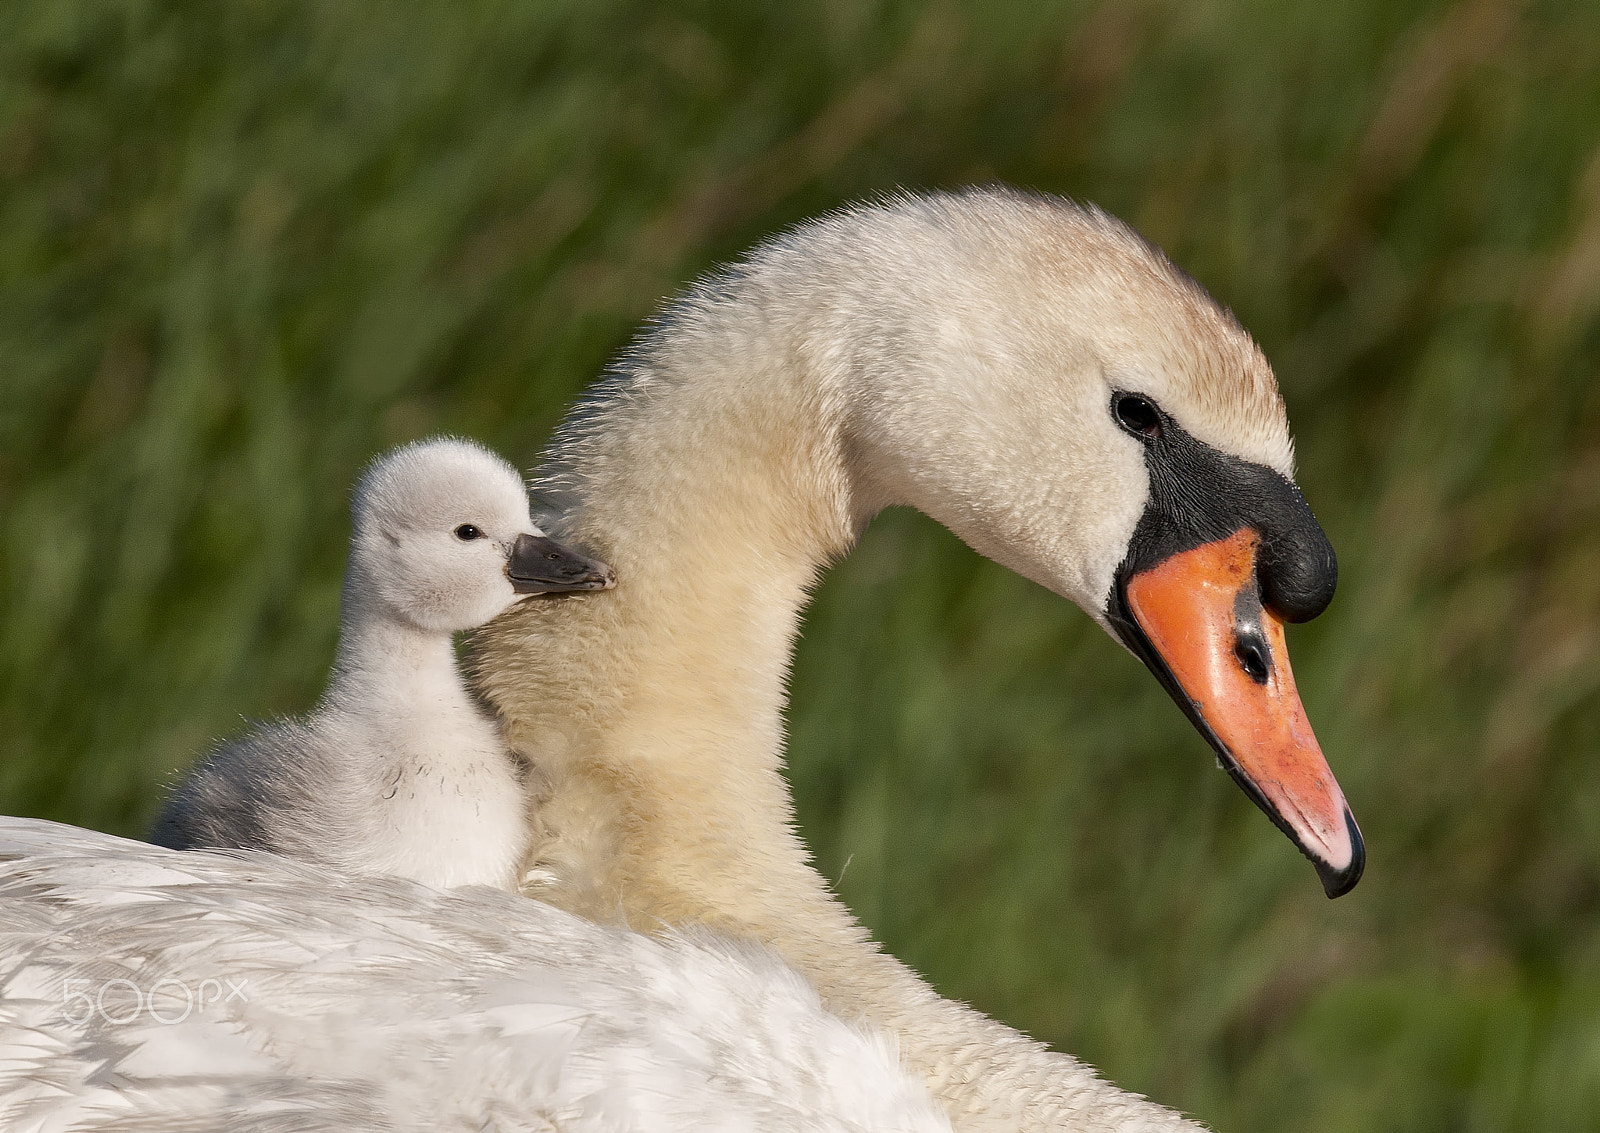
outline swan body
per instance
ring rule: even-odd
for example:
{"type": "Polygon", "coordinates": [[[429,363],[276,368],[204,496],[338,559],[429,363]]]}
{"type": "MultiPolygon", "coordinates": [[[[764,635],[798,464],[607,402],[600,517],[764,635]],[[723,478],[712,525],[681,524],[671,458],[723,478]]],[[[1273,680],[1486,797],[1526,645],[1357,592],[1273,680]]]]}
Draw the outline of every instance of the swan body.
{"type": "Polygon", "coordinates": [[[701,933],[654,938],[592,923],[541,904],[483,888],[442,891],[395,878],[345,875],[271,855],[176,852],[36,820],[0,820],[0,1127],[11,1133],[182,1133],[186,1131],[494,1133],[752,1133],[948,1133],[948,1122],[921,1083],[902,1070],[889,1040],[824,1012],[809,985],[767,950],[701,933]]]}
{"type": "Polygon", "coordinates": [[[698,924],[770,944],[816,984],[830,1010],[888,1029],[962,1131],[1196,1129],[1183,1116],[1103,1082],[1086,1066],[936,992],[874,943],[808,862],[781,772],[785,682],[800,612],[820,571],[846,552],[883,506],[917,506],[983,553],[1076,603],[1145,661],[1215,747],[1219,760],[1315,864],[1331,896],[1354,884],[1362,865],[1359,835],[1300,708],[1281,625],[1315,615],[1332,596],[1334,556],[1293,481],[1293,445],[1272,371],[1249,335],[1196,284],[1118,220],[1059,199],[995,188],[894,199],[845,210],[776,238],[672,303],[561,429],[538,484],[554,534],[613,563],[627,584],[598,601],[513,608],[481,632],[473,670],[528,765],[533,838],[525,891],[565,908],[646,931],[698,924]]]}
{"type": "Polygon", "coordinates": [[[231,847],[269,850],[358,872],[389,873],[440,886],[476,884],[513,888],[529,834],[518,767],[493,721],[469,696],[456,665],[452,633],[473,628],[530,594],[608,586],[609,570],[548,540],[532,521],[522,479],[511,466],[473,442],[437,438],[403,447],[372,463],[353,492],[351,549],[343,593],[341,638],[332,683],[318,708],[308,718],[265,724],[212,752],[174,793],[156,827],[154,841],[172,848],[231,847]]]}
{"type": "MultiPolygon", "coordinates": [[[[1316,615],[1333,593],[1333,555],[1292,480],[1292,443],[1272,372],[1249,336],[1194,283],[1117,220],[1061,200],[995,189],[897,199],[843,211],[772,241],[676,302],[562,429],[543,474],[552,535],[613,563],[625,583],[606,595],[512,606],[480,632],[473,671],[527,769],[530,836],[522,888],[635,948],[663,947],[670,967],[699,932],[769,946],[816,988],[827,1011],[890,1034],[958,1131],[1196,1131],[1183,1115],[1107,1084],[1085,1065],[937,993],[876,946],[808,862],[781,773],[784,684],[800,610],[821,568],[846,552],[883,506],[916,505],[984,553],[1076,603],[1152,668],[1237,780],[1313,863],[1331,896],[1354,884],[1362,864],[1360,837],[1304,718],[1284,648],[1283,623],[1316,615]]],[[[296,894],[266,887],[261,921],[230,922],[250,900],[262,862],[196,857],[184,870],[223,869],[226,885],[166,887],[105,866],[180,868],[148,851],[32,826],[13,863],[27,911],[43,929],[0,950],[13,971],[93,973],[96,926],[143,925],[149,934],[120,956],[197,964],[214,948],[275,950],[313,939],[305,967],[282,970],[282,986],[316,988],[339,949],[403,959],[380,969],[401,1007],[377,1011],[370,1030],[482,1029],[480,999],[449,1000],[446,990],[525,967],[528,921],[541,906],[474,889],[445,894],[391,880],[339,881],[344,904],[316,901],[305,925],[296,894]],[[492,902],[503,932],[471,914],[492,902]]],[[[405,1090],[323,1058],[327,1043],[240,1013],[234,1034],[281,1059],[282,1090],[405,1090]]],[[[93,1086],[110,1037],[22,1021],[23,1065],[41,1043],[55,1073],[93,1086]]],[[[617,971],[578,956],[563,974],[597,995],[617,971]]],[[[352,960],[338,991],[310,993],[335,1007],[368,994],[352,960]]],[[[739,1088],[765,1091],[766,1060],[737,1052],[739,1088]]],[[[611,1016],[624,1042],[663,1023],[652,1011],[611,1016]]],[[[551,1064],[544,1053],[508,1043],[504,1056],[537,1077],[551,1064]]],[[[405,1044],[386,1065],[397,1080],[427,1057],[405,1044]]],[[[722,1096],[709,1091],[695,1127],[715,1128],[722,1096]]],[[[219,1069],[215,1080],[255,1083],[248,1070],[219,1069]]],[[[642,1037],[655,1059],[677,1057],[642,1037]]]]}

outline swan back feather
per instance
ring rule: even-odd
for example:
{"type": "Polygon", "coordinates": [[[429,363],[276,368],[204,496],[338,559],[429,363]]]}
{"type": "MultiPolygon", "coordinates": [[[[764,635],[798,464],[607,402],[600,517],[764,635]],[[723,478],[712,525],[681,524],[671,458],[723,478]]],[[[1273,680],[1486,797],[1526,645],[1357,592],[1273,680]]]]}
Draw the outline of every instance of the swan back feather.
{"type": "Polygon", "coordinates": [[[36,820],[0,818],[0,1127],[11,1133],[182,1133],[187,1129],[561,1132],[776,1131],[947,1133],[948,1123],[921,1084],[907,1076],[885,1036],[828,1015],[805,980],[767,950],[703,933],[649,937],[595,924],[542,904],[480,887],[441,892],[396,878],[349,876],[264,854],[172,851],[36,820]]]}

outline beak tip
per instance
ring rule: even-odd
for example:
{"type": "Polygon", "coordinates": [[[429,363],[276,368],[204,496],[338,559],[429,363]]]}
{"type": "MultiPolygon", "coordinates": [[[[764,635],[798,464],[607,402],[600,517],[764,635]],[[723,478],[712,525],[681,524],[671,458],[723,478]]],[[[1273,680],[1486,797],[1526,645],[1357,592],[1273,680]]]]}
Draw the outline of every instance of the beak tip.
{"type": "Polygon", "coordinates": [[[1350,841],[1351,853],[1349,861],[1342,867],[1334,867],[1318,859],[1312,859],[1328,899],[1335,899],[1351,891],[1360,880],[1364,872],[1365,858],[1364,841],[1353,817],[1347,806],[1344,811],[1344,818],[1350,841]]]}

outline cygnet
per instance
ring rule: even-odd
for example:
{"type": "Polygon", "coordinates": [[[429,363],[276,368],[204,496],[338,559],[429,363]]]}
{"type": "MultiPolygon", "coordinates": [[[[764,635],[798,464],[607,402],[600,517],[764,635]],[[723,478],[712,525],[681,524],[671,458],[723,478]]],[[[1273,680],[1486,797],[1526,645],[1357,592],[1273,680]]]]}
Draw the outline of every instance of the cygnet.
{"type": "Polygon", "coordinates": [[[371,465],[353,491],[351,547],[341,600],[341,633],[331,682],[319,706],[307,718],[267,723],[211,752],[173,793],[154,830],[153,842],[171,848],[242,848],[266,850],[355,872],[397,875],[444,888],[475,883],[513,889],[529,833],[519,768],[496,723],[470,696],[458,667],[452,635],[481,625],[526,596],[608,589],[615,584],[611,569],[546,537],[532,521],[525,486],[513,467],[474,442],[436,438],[397,449],[371,465]]]}

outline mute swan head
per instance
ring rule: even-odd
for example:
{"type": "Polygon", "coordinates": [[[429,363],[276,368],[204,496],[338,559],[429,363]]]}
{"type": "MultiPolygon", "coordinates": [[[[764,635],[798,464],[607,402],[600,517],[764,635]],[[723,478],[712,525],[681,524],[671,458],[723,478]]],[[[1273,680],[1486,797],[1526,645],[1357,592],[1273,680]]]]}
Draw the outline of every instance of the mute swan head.
{"type": "Polygon", "coordinates": [[[376,602],[390,615],[427,632],[452,632],[475,628],[527,595],[606,589],[615,584],[609,567],[550,540],[531,519],[528,497],[521,476],[505,461],[474,443],[445,437],[407,445],[379,459],[361,476],[352,499],[353,538],[347,586],[361,605],[376,602]]]}
{"type": "Polygon", "coordinates": [[[905,277],[907,297],[932,309],[913,342],[892,327],[853,368],[859,405],[846,434],[874,504],[910,503],[943,522],[976,549],[1077,603],[1147,665],[1216,750],[1225,768],[1314,864],[1330,897],[1349,891],[1365,862],[1360,834],[1307,722],[1290,669],[1282,625],[1316,617],[1332,599],[1337,574],[1334,551],[1293,481],[1293,444],[1272,370],[1248,333],[1195,282],[1119,220],[1057,199],[990,190],[897,202],[879,230],[885,271],[906,245],[917,248],[916,272],[905,277]]]}

